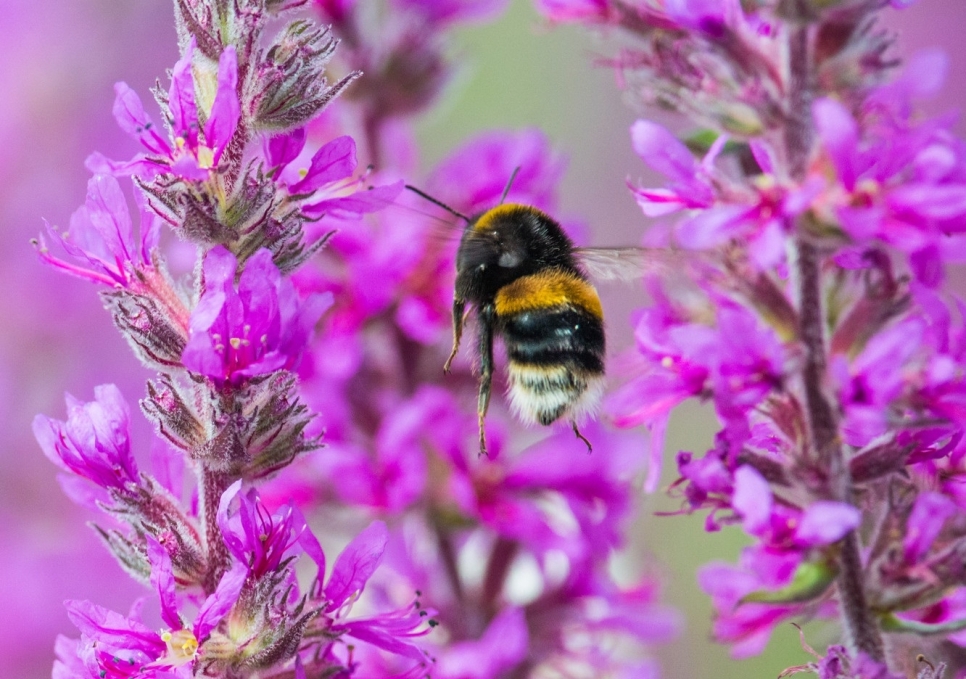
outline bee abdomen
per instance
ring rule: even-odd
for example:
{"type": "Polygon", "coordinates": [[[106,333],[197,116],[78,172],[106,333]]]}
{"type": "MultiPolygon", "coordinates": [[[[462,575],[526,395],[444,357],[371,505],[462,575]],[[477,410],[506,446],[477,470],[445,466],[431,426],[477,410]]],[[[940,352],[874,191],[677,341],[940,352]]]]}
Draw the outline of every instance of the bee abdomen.
{"type": "Polygon", "coordinates": [[[548,425],[565,416],[577,418],[595,409],[603,386],[603,372],[587,372],[568,364],[548,365],[538,365],[510,362],[508,367],[509,385],[509,396],[511,407],[523,421],[548,425]]]}
{"type": "Polygon", "coordinates": [[[590,284],[575,274],[559,270],[550,270],[521,278],[499,290],[495,301],[498,323],[508,354],[509,394],[511,406],[522,420],[547,425],[564,417],[575,419],[595,409],[603,386],[605,340],[600,302],[596,292],[590,284]]]}

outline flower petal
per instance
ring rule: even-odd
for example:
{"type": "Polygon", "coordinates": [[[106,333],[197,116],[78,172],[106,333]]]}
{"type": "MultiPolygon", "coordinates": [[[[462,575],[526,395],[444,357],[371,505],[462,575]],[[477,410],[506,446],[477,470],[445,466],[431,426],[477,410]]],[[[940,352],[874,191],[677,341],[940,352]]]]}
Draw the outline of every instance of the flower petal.
{"type": "Polygon", "coordinates": [[[329,603],[329,610],[336,609],[355,593],[361,591],[378,566],[380,562],[388,540],[388,532],[384,522],[375,521],[351,541],[337,558],[333,570],[324,591],[329,603]]]}
{"type": "Polygon", "coordinates": [[[220,55],[217,82],[217,89],[209,118],[205,127],[205,137],[208,145],[213,152],[213,162],[216,166],[224,150],[230,141],[238,125],[241,112],[237,89],[237,56],[234,46],[228,46],[220,55]]]}

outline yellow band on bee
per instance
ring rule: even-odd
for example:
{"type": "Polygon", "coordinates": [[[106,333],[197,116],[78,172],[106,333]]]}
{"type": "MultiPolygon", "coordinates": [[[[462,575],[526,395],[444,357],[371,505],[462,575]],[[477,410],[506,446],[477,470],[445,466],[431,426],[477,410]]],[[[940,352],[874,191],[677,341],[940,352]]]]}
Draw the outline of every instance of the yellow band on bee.
{"type": "Polygon", "coordinates": [[[472,227],[476,231],[484,231],[492,228],[494,222],[502,218],[509,217],[516,213],[527,212],[543,216],[547,219],[553,221],[550,217],[534,207],[516,203],[507,203],[496,207],[489,210],[480,216],[472,227]]]}
{"type": "Polygon", "coordinates": [[[497,293],[495,299],[496,314],[504,316],[529,311],[568,305],[582,309],[599,319],[603,319],[603,311],[599,297],[593,286],[573,273],[557,269],[549,269],[528,276],[524,276],[501,288],[497,293]]]}

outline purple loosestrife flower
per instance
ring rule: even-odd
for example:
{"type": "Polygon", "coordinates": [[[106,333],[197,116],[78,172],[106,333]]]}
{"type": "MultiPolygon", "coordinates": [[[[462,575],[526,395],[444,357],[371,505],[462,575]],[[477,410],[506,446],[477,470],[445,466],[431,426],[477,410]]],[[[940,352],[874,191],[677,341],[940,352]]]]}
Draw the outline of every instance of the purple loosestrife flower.
{"type": "Polygon", "coordinates": [[[160,679],[191,677],[199,663],[218,660],[218,636],[212,634],[236,600],[244,583],[247,570],[238,563],[223,576],[215,592],[203,601],[192,626],[185,626],[177,605],[170,556],[156,540],[148,539],[148,549],[152,567],[152,583],[161,601],[162,618],[168,629],[159,633],[143,624],[137,611],[127,617],[86,601],[70,601],[66,603],[69,618],[80,630],[82,635],[78,651],[90,678],[115,679],[138,676],[160,679]]]}
{"type": "Polygon", "coordinates": [[[282,278],[268,250],[260,250],[249,259],[235,287],[237,260],[228,250],[220,246],[208,251],[203,264],[204,292],[191,315],[188,341],[182,359],[186,368],[194,373],[206,376],[219,386],[226,384],[238,386],[247,379],[291,368],[297,363],[317,321],[332,302],[331,295],[314,295],[301,303],[292,282],[282,278]]]}
{"type": "Polygon", "coordinates": [[[820,188],[819,182],[810,182],[798,187],[778,175],[773,152],[765,142],[756,140],[748,146],[762,172],[750,182],[715,167],[729,138],[720,134],[699,163],[688,147],[665,128],[650,121],[639,120],[631,128],[633,148],[647,165],[665,176],[671,182],[667,188],[631,188],[644,215],[654,217],[682,213],[674,232],[676,241],[685,248],[699,250],[719,248],[731,241],[742,242],[753,262],[762,270],[783,261],[787,224],[806,209],[820,188]]]}
{"type": "Polygon", "coordinates": [[[338,137],[322,145],[312,156],[307,169],[295,168],[305,146],[306,135],[303,127],[289,133],[265,139],[264,150],[267,167],[275,173],[276,183],[285,188],[293,200],[301,199],[301,211],[312,219],[327,216],[338,219],[359,219],[361,215],[381,210],[393,202],[403,190],[403,181],[372,187],[365,186],[366,177],[353,177],[357,165],[355,141],[349,136],[338,137]]]}
{"type": "Polygon", "coordinates": [[[839,102],[824,98],[814,104],[815,125],[830,167],[817,166],[815,176],[835,182],[824,190],[818,210],[819,218],[840,228],[849,239],[860,245],[883,242],[906,254],[918,280],[934,287],[942,280],[942,263],[959,260],[963,259],[966,219],[966,151],[960,141],[952,139],[941,120],[914,124],[904,119],[885,125],[859,121],[839,102]]]}
{"type": "Polygon", "coordinates": [[[635,334],[638,351],[644,360],[637,359],[641,374],[622,387],[607,401],[606,406],[619,426],[647,425],[651,431],[649,472],[645,487],[649,491],[655,490],[660,477],[663,437],[671,410],[686,399],[693,397],[712,397],[720,418],[738,439],[747,435],[748,417],[752,410],[773,391],[781,388],[786,358],[784,349],[772,330],[764,326],[748,311],[740,307],[725,306],[718,311],[716,329],[700,323],[684,323],[679,311],[667,304],[641,312],[635,334]]]}
{"type": "Polygon", "coordinates": [[[326,557],[317,539],[298,510],[289,503],[271,515],[253,488],[242,493],[240,480],[223,495],[218,513],[218,520],[227,545],[233,556],[247,566],[250,580],[242,591],[239,605],[228,616],[228,634],[241,655],[251,664],[262,663],[278,654],[292,653],[296,647],[319,648],[325,657],[331,657],[336,643],[344,634],[422,664],[427,657],[411,640],[428,633],[426,612],[412,606],[366,616],[348,617],[366,584],[380,563],[387,539],[385,524],[376,522],[353,539],[338,557],[325,585],[326,557]],[[295,559],[305,552],[318,566],[318,576],[305,596],[300,598],[293,568],[295,559]]]}
{"type": "Polygon", "coordinates": [[[86,404],[67,394],[68,418],[66,422],[39,415],[34,418],[33,431],[45,455],[60,468],[87,480],[104,489],[110,489],[127,494],[140,483],[139,472],[131,450],[129,433],[130,419],[128,406],[115,385],[102,385],[95,388],[95,400],[86,404]]]}
{"type": "Polygon", "coordinates": [[[136,243],[131,217],[126,199],[116,179],[108,175],[97,175],[89,180],[85,205],[72,214],[69,232],[64,237],[47,224],[47,233],[52,240],[82,265],[69,263],[51,254],[42,235],[38,240],[38,251],[43,261],[72,275],[113,287],[117,286],[140,292],[146,287],[146,279],[153,278],[155,266],[153,259],[159,238],[159,222],[156,216],[145,204],[141,193],[135,189],[134,196],[138,204],[141,222],[139,236],[136,243]]]}
{"type": "Polygon", "coordinates": [[[198,89],[194,79],[193,62],[196,45],[193,38],[185,53],[173,68],[167,102],[171,113],[169,133],[165,135],[146,112],[138,95],[126,83],[120,82],[115,85],[114,117],[123,131],[142,145],[146,152],[127,162],[110,161],[96,153],[87,161],[91,171],[118,174],[134,174],[150,179],[159,173],[168,172],[185,180],[199,182],[206,181],[215,176],[219,162],[239,123],[241,113],[237,90],[238,60],[234,46],[226,47],[218,60],[215,96],[202,112],[206,121],[203,129],[199,122],[199,102],[195,96],[198,89]]]}
{"type": "Polygon", "coordinates": [[[242,493],[242,481],[236,481],[222,496],[217,517],[225,542],[235,559],[248,565],[250,577],[259,578],[278,570],[284,561],[304,551],[324,567],[324,556],[316,538],[310,531],[303,515],[294,505],[285,505],[277,512],[271,515],[254,488],[242,493]],[[236,497],[238,501],[237,510],[231,516],[229,510],[236,497]]]}

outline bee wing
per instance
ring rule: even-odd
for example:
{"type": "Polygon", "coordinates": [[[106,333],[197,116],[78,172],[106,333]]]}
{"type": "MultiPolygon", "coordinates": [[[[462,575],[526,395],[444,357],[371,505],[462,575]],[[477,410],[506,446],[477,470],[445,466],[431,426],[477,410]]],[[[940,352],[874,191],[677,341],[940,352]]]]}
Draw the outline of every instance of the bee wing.
{"type": "Polygon", "coordinates": [[[599,248],[580,247],[574,249],[575,256],[588,275],[597,280],[631,280],[654,274],[662,275],[681,270],[682,265],[686,264],[689,259],[688,254],[694,254],[675,250],[645,248],[639,247],[611,247],[599,248]]]}

